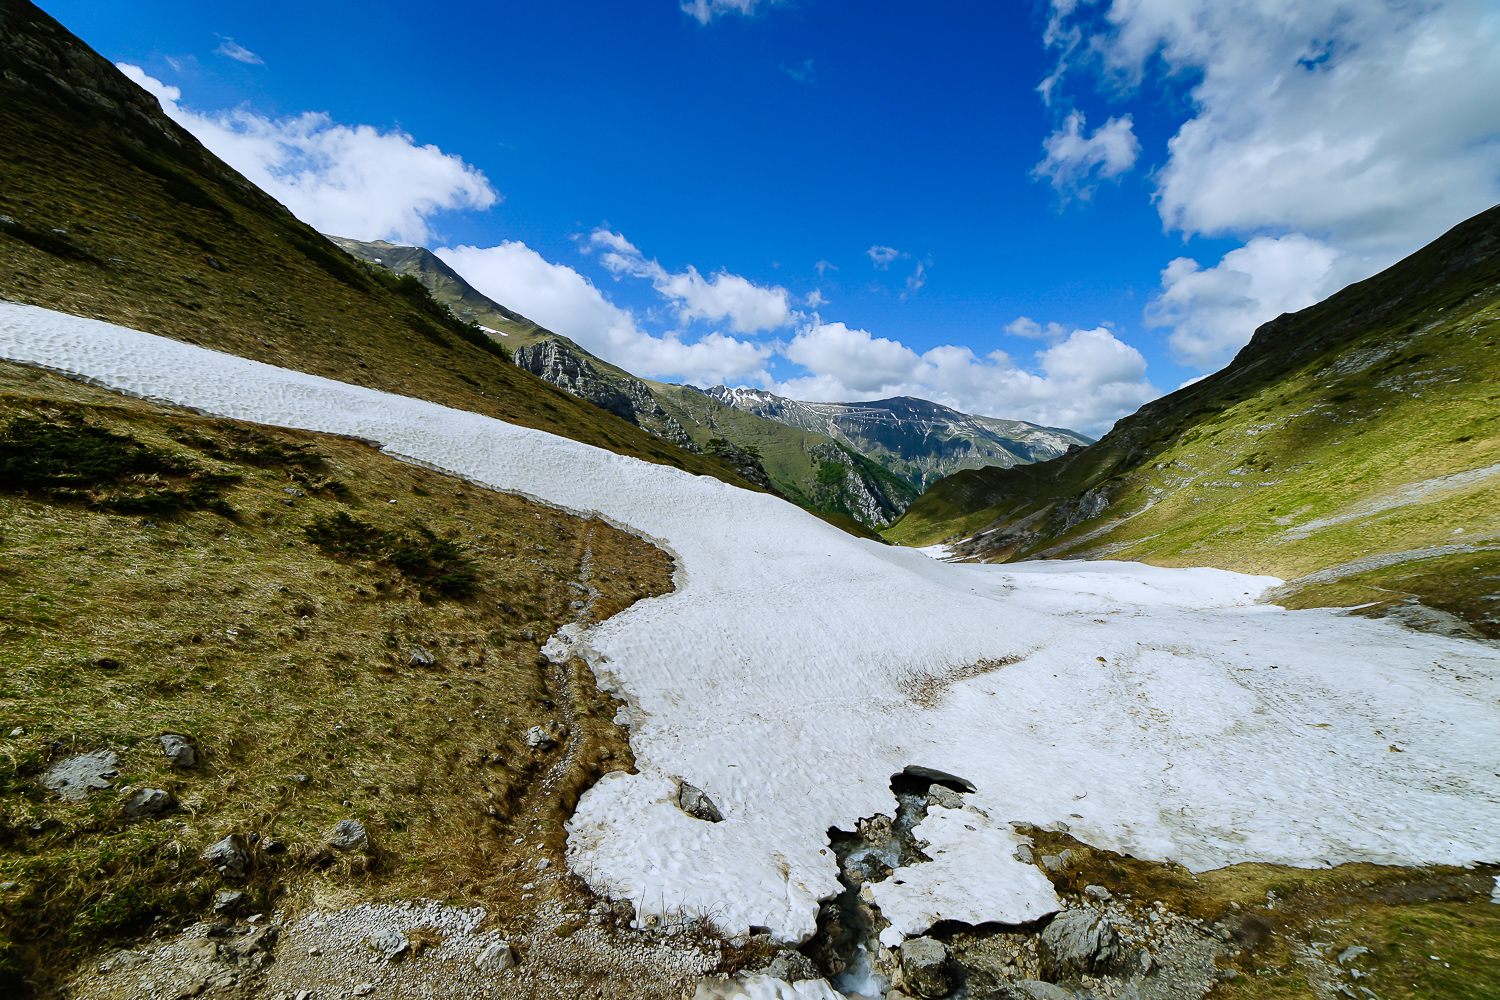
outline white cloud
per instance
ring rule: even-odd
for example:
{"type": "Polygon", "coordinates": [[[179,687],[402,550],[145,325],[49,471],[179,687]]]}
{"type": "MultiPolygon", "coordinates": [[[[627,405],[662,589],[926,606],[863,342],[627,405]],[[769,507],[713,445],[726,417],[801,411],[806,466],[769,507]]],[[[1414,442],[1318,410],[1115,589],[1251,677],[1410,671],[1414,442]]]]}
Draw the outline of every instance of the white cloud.
{"type": "Polygon", "coordinates": [[[1324,243],[1297,233],[1279,238],[1259,237],[1224,255],[1219,264],[1206,270],[1187,257],[1174,259],[1162,273],[1162,293],[1146,308],[1149,325],[1173,327],[1168,341],[1180,361],[1205,369],[1220,368],[1240,346],[1246,343],[1257,326],[1279,315],[1312,305],[1334,289],[1327,287],[1337,273],[1333,267],[1339,252],[1324,243]]]}
{"type": "Polygon", "coordinates": [[[1075,110],[1066,117],[1062,127],[1042,142],[1047,156],[1033,169],[1033,176],[1047,178],[1056,190],[1065,195],[1075,195],[1086,199],[1091,196],[1094,185],[1090,183],[1096,176],[1101,179],[1112,179],[1128,171],[1135,165],[1141,147],[1133,131],[1132,116],[1112,117],[1090,135],[1084,135],[1085,115],[1075,110]]]}
{"type": "Polygon", "coordinates": [[[765,287],[722,270],[706,278],[690,265],[684,272],[670,273],[655,260],[649,260],[621,234],[600,228],[590,235],[589,246],[602,250],[600,262],[613,273],[648,278],[658,293],[675,303],[677,318],[684,325],[696,320],[718,321],[727,319],[734,330],[742,334],[789,326],[795,318],[790,305],[790,292],[779,286],[765,287]]]}
{"type": "Polygon", "coordinates": [[[569,337],[594,354],[641,376],[682,377],[702,385],[753,378],[760,381],[773,348],[712,333],[690,344],[671,334],[658,338],[641,329],[632,313],[611,303],[591,281],[570,267],[549,262],[522,242],[507,242],[488,248],[465,246],[437,249],[433,252],[484,294],[553,331],[569,337]]]}
{"type": "Polygon", "coordinates": [[[814,266],[821,278],[827,270],[840,270],[837,266],[825,260],[819,260],[814,266]]]}
{"type": "Polygon", "coordinates": [[[701,24],[707,24],[717,16],[728,13],[736,13],[746,16],[753,15],[761,0],[682,0],[680,5],[683,12],[695,18],[701,24]]]}
{"type": "Polygon", "coordinates": [[[909,297],[916,294],[926,283],[926,267],[928,262],[917,262],[916,269],[906,278],[906,291],[902,293],[901,298],[903,302],[909,297]]]}
{"type": "Polygon", "coordinates": [[[823,296],[820,289],[815,289],[805,297],[804,302],[809,308],[816,309],[828,304],[830,301],[823,296]]]}
{"type": "Polygon", "coordinates": [[[906,255],[891,247],[874,245],[866,251],[876,269],[887,270],[891,262],[906,255]]]}
{"type": "Polygon", "coordinates": [[[910,395],[931,399],[962,410],[1071,428],[1098,435],[1115,421],[1159,394],[1146,378],[1146,361],[1139,352],[1103,329],[1072,331],[1066,339],[1036,353],[1036,371],[1025,370],[999,350],[979,359],[967,347],[941,346],[920,354],[896,341],[872,336],[866,331],[816,319],[802,327],[782,351],[787,358],[806,368],[809,374],[770,385],[773,390],[793,398],[842,401],[910,395]]]}
{"type": "Polygon", "coordinates": [[[205,115],[180,106],[181,91],[147,75],[140,67],[121,63],[120,71],[158,99],[167,115],[202,141],[204,145],[319,231],[364,240],[383,238],[420,244],[432,236],[427,219],[441,210],[488,208],[500,199],[481,171],[433,145],[418,145],[412,137],[399,131],[382,132],[370,126],[348,126],[336,123],[326,114],[308,113],[292,118],[272,119],[241,109],[205,115]]]}
{"type": "Polygon", "coordinates": [[[1025,316],[1016,319],[1005,327],[1006,332],[1012,335],[1032,339],[1047,340],[1053,342],[1059,341],[1068,335],[1069,331],[1064,325],[1054,322],[1049,322],[1045,326],[1025,316]]]}
{"type": "Polygon", "coordinates": [[[222,41],[219,47],[213,51],[232,59],[250,65],[264,65],[263,59],[253,52],[238,44],[231,38],[221,36],[222,41]]]}
{"type": "Polygon", "coordinates": [[[1187,0],[1055,0],[1046,39],[1059,55],[1056,70],[1041,87],[1049,101],[1065,79],[1090,71],[1094,84],[1112,97],[1130,93],[1161,66],[1170,80],[1192,80],[1189,116],[1168,143],[1167,158],[1156,174],[1156,203],[1165,227],[1191,235],[1258,237],[1302,235],[1301,250],[1288,243],[1276,252],[1283,262],[1302,262],[1310,271],[1280,276],[1281,291],[1271,287],[1272,262],[1227,261],[1200,273],[1180,263],[1151,312],[1175,325],[1174,345],[1189,358],[1219,358],[1253,329],[1252,315],[1268,318],[1313,285],[1320,296],[1374,273],[1500,200],[1500,7],[1490,0],[1323,0],[1319,2],[1187,0]],[[1316,241],[1335,255],[1317,282],[1318,257],[1305,252],[1316,241]]]}

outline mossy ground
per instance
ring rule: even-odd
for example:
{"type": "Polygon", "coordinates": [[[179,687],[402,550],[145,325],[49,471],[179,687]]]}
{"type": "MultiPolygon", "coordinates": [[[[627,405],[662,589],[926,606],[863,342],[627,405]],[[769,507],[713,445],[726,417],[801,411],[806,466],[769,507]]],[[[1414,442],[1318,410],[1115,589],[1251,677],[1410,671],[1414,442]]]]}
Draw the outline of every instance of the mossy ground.
{"type": "Polygon", "coordinates": [[[1486,1000],[1500,995],[1500,909],[1489,898],[1499,868],[1468,869],[1447,867],[1416,868],[1355,864],[1309,870],[1257,864],[1242,864],[1195,874],[1175,865],[1149,862],[1085,846],[1068,835],[1036,831],[1037,854],[1073,851],[1071,866],[1050,876],[1061,894],[1082,896],[1086,886],[1099,885],[1143,908],[1160,901],[1167,909],[1221,929],[1237,952],[1223,962],[1224,976],[1209,994],[1210,1000],[1253,1000],[1342,996],[1341,987],[1363,997],[1362,987],[1380,998],[1439,998],[1443,1000],[1486,1000]],[[1353,945],[1369,951],[1341,967],[1337,957],[1353,945]]]}
{"type": "Polygon", "coordinates": [[[0,426],[19,419],[100,429],[202,469],[238,477],[223,489],[224,508],[125,514],[9,487],[0,498],[0,858],[0,932],[0,973],[10,990],[45,989],[82,953],[201,910],[222,884],[198,853],[228,832],[255,833],[290,845],[283,855],[262,855],[247,887],[260,902],[286,891],[368,899],[404,895],[481,900],[503,919],[541,902],[519,899],[511,873],[542,856],[562,865],[563,823],[582,790],[607,770],[631,767],[629,747],[585,666],[549,666],[538,649],[559,626],[586,614],[598,620],[671,586],[672,561],[662,551],[619,529],[392,460],[356,441],[214,420],[127,399],[36,371],[0,365],[0,426]],[[457,598],[439,593],[380,553],[330,555],[310,540],[306,526],[341,515],[414,538],[424,529],[467,560],[474,584],[457,598]],[[120,775],[112,787],[75,804],[44,791],[37,782],[50,762],[105,747],[120,754],[120,775]],[[330,865],[315,849],[333,822],[352,815],[366,824],[375,847],[369,865],[330,865]],[[123,788],[168,789],[182,805],[164,818],[128,822],[120,815],[123,788]],[[199,750],[197,767],[169,768],[156,740],[163,732],[187,733],[199,750]],[[524,740],[532,725],[556,734],[560,746],[538,751],[524,740]]]}

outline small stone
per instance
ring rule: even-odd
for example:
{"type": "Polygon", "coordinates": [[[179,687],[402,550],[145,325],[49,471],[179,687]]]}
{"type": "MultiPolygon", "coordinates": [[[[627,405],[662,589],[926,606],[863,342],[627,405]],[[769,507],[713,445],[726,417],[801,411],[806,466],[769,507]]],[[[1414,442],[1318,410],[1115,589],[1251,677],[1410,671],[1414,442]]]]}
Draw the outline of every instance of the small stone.
{"type": "Polygon", "coordinates": [[[1063,871],[1064,865],[1060,857],[1056,855],[1043,855],[1041,858],[1042,865],[1047,871],[1056,873],[1063,871]]]}
{"type": "Polygon", "coordinates": [[[1015,859],[1025,864],[1033,864],[1035,859],[1033,852],[1030,846],[1025,844],[1019,844],[1014,853],[1015,859]]]}
{"type": "Polygon", "coordinates": [[[367,939],[370,948],[389,961],[397,958],[409,949],[410,943],[406,936],[393,928],[385,928],[374,932],[367,939]]]}
{"type": "Polygon", "coordinates": [[[777,954],[763,972],[772,978],[791,983],[822,978],[821,974],[810,958],[794,950],[784,950],[777,954]]]}
{"type": "Polygon", "coordinates": [[[1058,855],[1059,860],[1064,868],[1071,866],[1074,859],[1074,852],[1070,849],[1066,849],[1058,855]]]}
{"type": "Polygon", "coordinates": [[[554,746],[558,743],[539,726],[535,726],[526,731],[525,742],[534,749],[543,750],[554,746]]]}
{"type": "Polygon", "coordinates": [[[242,837],[236,834],[230,834],[204,850],[200,856],[203,860],[208,861],[225,878],[241,878],[250,859],[242,837]]]}
{"type": "Polygon", "coordinates": [[[1087,896],[1100,902],[1107,901],[1112,898],[1111,892],[1105,887],[1097,885],[1087,885],[1084,891],[1087,896]]]}
{"type": "Polygon", "coordinates": [[[25,731],[23,727],[18,726],[11,730],[9,734],[11,738],[17,738],[25,736],[25,731]]]}
{"type": "Polygon", "coordinates": [[[173,766],[181,768],[192,767],[196,762],[196,751],[186,738],[179,734],[165,733],[158,738],[164,754],[173,766]]]}
{"type": "Polygon", "coordinates": [[[1347,948],[1339,954],[1337,960],[1341,966],[1349,963],[1355,960],[1360,956],[1369,953],[1370,949],[1366,947],[1356,945],[1347,948]]]}
{"type": "Polygon", "coordinates": [[[1142,973],[1148,973],[1154,965],[1154,957],[1148,949],[1142,948],[1139,953],[1139,957],[1142,973]]]}
{"type": "Polygon", "coordinates": [[[214,911],[220,913],[231,911],[240,905],[245,898],[245,893],[241,891],[224,889],[217,892],[215,896],[214,911]]]}
{"type": "Polygon", "coordinates": [[[480,952],[474,962],[474,968],[494,972],[504,971],[516,967],[518,963],[515,951],[507,941],[500,941],[491,944],[480,952]]]}
{"type": "Polygon", "coordinates": [[[285,487],[284,492],[289,496],[299,498],[305,497],[307,495],[301,490],[294,487],[285,487]]]}
{"type": "Polygon", "coordinates": [[[295,774],[291,776],[291,780],[298,785],[305,785],[310,781],[310,777],[305,774],[295,774]]]}
{"type": "Polygon", "coordinates": [[[91,790],[109,788],[111,780],[118,777],[117,764],[119,759],[112,751],[103,750],[96,752],[74,756],[53,764],[43,776],[41,782],[44,787],[58,793],[61,797],[74,801],[83,801],[91,790]]]}
{"type": "Polygon", "coordinates": [[[356,996],[364,996],[373,993],[375,988],[373,984],[367,982],[356,985],[352,989],[352,994],[356,996]]]}
{"type": "Polygon", "coordinates": [[[408,655],[407,665],[413,667],[429,667],[435,664],[435,659],[433,654],[427,650],[420,648],[414,648],[408,655]]]}
{"type": "Polygon", "coordinates": [[[172,796],[164,790],[153,788],[140,788],[130,793],[125,799],[122,810],[125,818],[138,818],[162,814],[172,809],[176,804],[172,796]]]}
{"type": "Polygon", "coordinates": [[[919,937],[907,939],[899,946],[899,957],[903,979],[903,987],[928,1000],[945,996],[955,985],[954,980],[952,956],[945,944],[930,938],[919,937]]]}
{"type": "Polygon", "coordinates": [[[723,822],[723,817],[716,805],[707,794],[695,786],[685,782],[680,782],[678,800],[679,808],[685,813],[698,819],[713,823],[723,822]]]}
{"type": "Polygon", "coordinates": [[[338,822],[327,835],[327,844],[334,849],[345,852],[360,850],[364,849],[368,843],[366,828],[359,821],[352,819],[346,819],[338,822]]]}

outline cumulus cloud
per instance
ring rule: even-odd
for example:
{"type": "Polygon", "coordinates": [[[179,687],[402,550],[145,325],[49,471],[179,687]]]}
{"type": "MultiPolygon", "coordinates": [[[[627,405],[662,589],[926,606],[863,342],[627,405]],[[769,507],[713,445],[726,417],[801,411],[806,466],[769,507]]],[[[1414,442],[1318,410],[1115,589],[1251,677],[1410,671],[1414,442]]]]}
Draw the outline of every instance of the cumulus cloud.
{"type": "Polygon", "coordinates": [[[1383,268],[1500,199],[1500,10],[1491,0],[1323,0],[1319,2],[1180,0],[1169,2],[1055,0],[1046,39],[1058,54],[1056,70],[1041,87],[1049,100],[1067,79],[1086,73],[1101,90],[1117,96],[1144,85],[1157,65],[1165,69],[1164,81],[1191,80],[1189,117],[1169,141],[1166,160],[1156,173],[1156,203],[1165,227],[1188,234],[1246,237],[1248,254],[1200,272],[1174,261],[1164,294],[1150,309],[1175,328],[1174,345],[1190,358],[1218,358],[1254,327],[1251,316],[1267,318],[1315,284],[1322,295],[1383,268]],[[1269,289],[1272,263],[1248,261],[1268,251],[1255,238],[1300,235],[1309,242],[1284,244],[1274,254],[1284,261],[1301,261],[1310,271],[1283,277],[1283,291],[1269,289]],[[1314,280],[1323,255],[1309,252],[1314,241],[1335,254],[1320,282],[1314,280]]]}
{"type": "Polygon", "coordinates": [[[413,137],[397,130],[382,132],[367,125],[347,126],[334,122],[327,114],[311,113],[276,120],[241,109],[204,115],[180,105],[181,91],[147,75],[140,67],[121,63],[120,71],[157,98],[166,114],[198,138],[204,145],[319,231],[366,240],[382,238],[420,244],[431,237],[428,219],[441,210],[490,208],[500,198],[481,171],[433,145],[419,145],[413,137]]]}
{"type": "Polygon", "coordinates": [[[788,326],[795,320],[790,304],[790,292],[779,286],[765,287],[722,270],[706,278],[690,265],[684,272],[671,273],[653,259],[649,260],[621,234],[600,228],[590,235],[589,246],[601,251],[600,262],[613,273],[649,279],[658,293],[673,302],[678,320],[685,325],[696,320],[715,322],[727,319],[734,330],[742,334],[788,326]]]}
{"type": "Polygon", "coordinates": [[[1046,340],[1056,342],[1067,336],[1069,332],[1068,328],[1056,322],[1050,322],[1044,325],[1024,316],[1016,319],[1005,327],[1006,332],[1012,335],[1032,339],[1046,340]]]}
{"type": "Polygon", "coordinates": [[[1228,361],[1236,349],[1246,343],[1257,326],[1279,315],[1312,305],[1334,289],[1328,288],[1339,252],[1325,243],[1297,233],[1279,238],[1256,237],[1245,246],[1228,253],[1212,268],[1204,269],[1188,257],[1174,259],[1162,273],[1162,293],[1148,306],[1146,315],[1149,325],[1173,327],[1168,342],[1180,361],[1202,368],[1218,368],[1228,361]]]}
{"type": "Polygon", "coordinates": [[[674,335],[654,336],[642,329],[631,312],[610,302],[590,280],[572,268],[548,261],[522,242],[510,241],[491,247],[439,247],[433,252],[485,295],[516,310],[550,330],[565,335],[598,356],[639,375],[682,377],[700,384],[765,378],[764,367],[773,348],[737,339],[716,332],[689,343],[674,335]]]}
{"type": "Polygon", "coordinates": [[[905,255],[894,248],[886,246],[873,245],[866,252],[876,269],[886,270],[893,261],[905,255]]]}
{"type": "Polygon", "coordinates": [[[804,302],[809,308],[816,309],[828,304],[829,300],[824,297],[820,289],[815,289],[805,297],[804,302]]]}
{"type": "Polygon", "coordinates": [[[1075,110],[1066,117],[1063,126],[1044,140],[1045,157],[1033,170],[1033,176],[1047,179],[1061,194],[1089,198],[1094,190],[1093,179],[1113,179],[1130,170],[1138,158],[1140,145],[1133,131],[1133,118],[1129,115],[1109,119],[1091,134],[1085,135],[1085,115],[1075,110]]]}
{"type": "Polygon", "coordinates": [[[253,52],[235,42],[232,38],[221,36],[221,43],[215,52],[237,61],[250,65],[264,65],[263,59],[253,52]]]}
{"type": "Polygon", "coordinates": [[[965,411],[1026,420],[1100,434],[1119,418],[1160,394],[1146,378],[1146,361],[1139,351],[1122,342],[1106,329],[1074,330],[1058,343],[1036,353],[1032,371],[1019,366],[1002,350],[980,358],[967,347],[944,345],[920,354],[903,344],[843,325],[815,319],[801,327],[782,353],[808,371],[807,375],[772,384],[774,391],[800,399],[843,401],[910,395],[931,399],[965,411]]]}
{"type": "Polygon", "coordinates": [[[736,13],[746,16],[753,15],[761,0],[682,0],[680,5],[683,12],[688,14],[705,25],[718,16],[728,13],[736,13]]]}

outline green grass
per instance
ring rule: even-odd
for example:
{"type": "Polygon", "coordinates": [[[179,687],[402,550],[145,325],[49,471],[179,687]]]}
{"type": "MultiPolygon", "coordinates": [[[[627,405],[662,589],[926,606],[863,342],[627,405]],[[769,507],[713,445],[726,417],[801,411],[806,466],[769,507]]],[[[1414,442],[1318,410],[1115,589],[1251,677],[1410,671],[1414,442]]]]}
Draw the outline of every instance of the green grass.
{"type": "MultiPolygon", "coordinates": [[[[1500,209],[1477,218],[1407,261],[1312,308],[1264,327],[1234,365],[1219,374],[1146,406],[1089,450],[1039,465],[961,473],[939,482],[883,535],[894,542],[919,545],[991,532],[966,550],[981,559],[1107,556],[1170,565],[1208,565],[1293,579],[1372,556],[1459,544],[1487,545],[1500,540],[1500,493],[1493,478],[1442,489],[1434,480],[1500,463],[1500,351],[1500,255],[1472,254],[1468,248],[1500,225],[1500,209]],[[1110,503],[1099,515],[1070,525],[1063,514],[1087,490],[1103,491],[1110,503]],[[1466,260],[1466,268],[1446,270],[1452,258],[1466,260]]],[[[1471,586],[1452,596],[1453,566],[1441,559],[1405,564],[1399,586],[1402,595],[1449,601],[1477,628],[1494,637],[1497,605],[1471,586]]],[[[1349,586],[1311,588],[1299,600],[1332,599],[1349,586]]]]}

